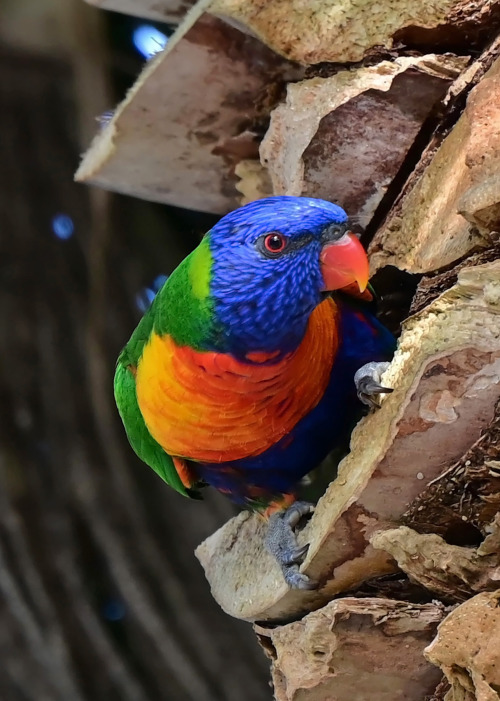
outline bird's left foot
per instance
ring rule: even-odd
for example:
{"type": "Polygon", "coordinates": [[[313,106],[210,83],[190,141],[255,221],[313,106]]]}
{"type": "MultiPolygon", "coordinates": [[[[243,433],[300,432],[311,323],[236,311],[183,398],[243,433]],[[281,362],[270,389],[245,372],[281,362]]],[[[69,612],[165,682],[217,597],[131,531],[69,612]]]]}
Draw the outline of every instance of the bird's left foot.
{"type": "Polygon", "coordinates": [[[393,393],[393,388],[384,387],[380,383],[382,374],[386,371],[390,364],[389,362],[370,362],[358,369],[354,376],[354,382],[356,386],[357,394],[360,401],[371,408],[381,408],[377,400],[379,394],[393,393]]]}
{"type": "Polygon", "coordinates": [[[275,558],[280,566],[286,582],[291,588],[311,590],[317,588],[318,584],[299,570],[300,564],[305,560],[309,547],[309,543],[302,546],[298,545],[295,529],[301,520],[306,516],[311,515],[314,510],[314,506],[306,502],[297,501],[287,508],[272,514],[269,520],[268,529],[265,540],[266,547],[275,558]]]}

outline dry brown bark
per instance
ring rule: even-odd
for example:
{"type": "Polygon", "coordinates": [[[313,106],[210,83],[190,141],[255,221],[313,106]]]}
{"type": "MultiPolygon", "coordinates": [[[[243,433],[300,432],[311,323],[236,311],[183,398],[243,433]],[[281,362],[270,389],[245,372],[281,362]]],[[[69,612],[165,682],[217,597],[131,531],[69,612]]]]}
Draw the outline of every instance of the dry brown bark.
{"type": "Polygon", "coordinates": [[[421,49],[430,45],[439,46],[443,51],[462,43],[473,49],[498,28],[498,3],[494,0],[444,0],[416,2],[401,0],[396,3],[360,3],[355,0],[320,0],[314,3],[304,3],[300,0],[277,0],[271,3],[264,0],[213,0],[209,10],[238,23],[283,56],[305,64],[317,64],[321,62],[346,63],[359,61],[379,47],[390,49],[396,46],[408,44],[421,49]]]}
{"type": "Polygon", "coordinates": [[[276,701],[298,701],[306,697],[310,701],[350,701],[354,698],[358,701],[397,701],[403,698],[407,701],[421,701],[425,694],[433,692],[440,679],[441,673],[423,658],[423,649],[433,640],[438,625],[445,615],[444,607],[438,603],[419,605],[374,598],[345,598],[331,602],[318,611],[309,614],[299,621],[275,629],[256,625],[255,630],[266,653],[271,660],[272,675],[276,701]]]}
{"type": "Polygon", "coordinates": [[[477,592],[496,590],[500,584],[500,559],[498,529],[496,524],[494,534],[490,534],[478,550],[449,544],[436,534],[420,534],[405,526],[377,532],[371,537],[371,543],[375,548],[383,550],[391,555],[403,571],[412,579],[447,602],[463,602],[477,592]],[[491,548],[494,552],[484,553],[491,548]]]}
{"type": "Polygon", "coordinates": [[[451,688],[444,697],[444,701],[498,701],[500,690],[500,667],[498,663],[500,644],[500,590],[495,592],[479,594],[455,609],[439,627],[437,637],[425,651],[426,658],[444,671],[451,688]]]}
{"type": "Polygon", "coordinates": [[[203,14],[195,21],[185,23],[169,41],[165,52],[151,60],[125,99],[118,107],[113,117],[96,137],[77,171],[76,179],[143,198],[221,214],[238,206],[238,193],[235,188],[234,166],[242,159],[256,158],[264,125],[285,81],[300,78],[304,69],[276,55],[257,40],[213,17],[203,14]]]}
{"type": "Polygon", "coordinates": [[[480,81],[470,92],[463,114],[446,138],[438,146],[439,138],[432,141],[388,216],[377,232],[370,246],[372,270],[391,264],[410,272],[425,273],[451,264],[469,254],[477,247],[487,248],[491,243],[491,232],[498,229],[500,222],[498,203],[500,196],[498,166],[500,138],[497,125],[500,118],[500,42],[496,41],[470,69],[471,85],[480,77],[480,81]],[[489,66],[487,72],[483,75],[483,69],[489,66]]]}
{"type": "Polygon", "coordinates": [[[468,57],[425,55],[417,57],[404,57],[350,70],[339,70],[329,77],[315,77],[288,85],[286,100],[272,111],[269,128],[260,147],[260,157],[269,174],[274,194],[312,196],[339,202],[364,226],[370,221],[385,193],[388,185],[396,175],[422,126],[439,104],[453,80],[459,76],[469,61],[468,57]]]}

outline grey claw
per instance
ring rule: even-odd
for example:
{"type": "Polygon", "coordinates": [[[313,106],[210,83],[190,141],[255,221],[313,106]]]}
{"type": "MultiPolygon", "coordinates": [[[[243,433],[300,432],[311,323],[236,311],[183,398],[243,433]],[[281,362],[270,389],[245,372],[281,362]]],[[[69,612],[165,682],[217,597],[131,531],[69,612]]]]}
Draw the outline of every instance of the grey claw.
{"type": "Polygon", "coordinates": [[[363,403],[371,408],[381,408],[377,400],[378,395],[394,392],[392,388],[385,387],[380,384],[380,380],[383,373],[388,369],[389,362],[372,362],[364,365],[355,373],[354,378],[358,397],[363,403]]]}
{"type": "Polygon", "coordinates": [[[300,501],[296,501],[282,513],[282,517],[292,529],[296,527],[301,518],[314,512],[314,505],[307,502],[300,501]]]}
{"type": "Polygon", "coordinates": [[[284,575],[285,580],[291,589],[313,590],[318,588],[319,583],[314,580],[310,578],[305,574],[300,572],[297,567],[294,569],[290,568],[284,575]]]}
{"type": "Polygon", "coordinates": [[[312,513],[314,508],[311,504],[304,502],[296,502],[287,509],[273,514],[270,519],[265,540],[266,547],[275,558],[280,566],[285,580],[291,588],[306,589],[315,589],[318,585],[299,570],[299,566],[304,560],[309,549],[309,544],[298,545],[294,529],[303,517],[312,513]]]}
{"type": "Polygon", "coordinates": [[[298,547],[288,553],[288,559],[282,563],[288,565],[298,564],[299,565],[304,561],[306,556],[309,549],[309,543],[298,547]]]}

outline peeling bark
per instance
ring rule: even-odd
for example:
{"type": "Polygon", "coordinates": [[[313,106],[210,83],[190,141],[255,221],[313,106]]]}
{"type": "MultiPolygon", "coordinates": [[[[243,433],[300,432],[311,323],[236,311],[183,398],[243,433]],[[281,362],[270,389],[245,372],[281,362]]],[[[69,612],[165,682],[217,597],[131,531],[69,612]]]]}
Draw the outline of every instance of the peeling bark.
{"type": "Polygon", "coordinates": [[[327,701],[331,699],[338,701],[368,701],[372,699],[379,701],[421,701],[424,694],[432,692],[441,677],[439,671],[425,660],[422,653],[433,637],[444,615],[444,608],[439,604],[414,605],[375,598],[359,599],[347,597],[330,603],[319,611],[311,613],[299,621],[276,628],[254,627],[266,652],[272,661],[272,674],[276,701],[327,701]]]}
{"type": "Polygon", "coordinates": [[[322,62],[340,62],[344,63],[360,61],[374,46],[391,48],[400,42],[422,47],[437,45],[446,50],[462,41],[472,45],[478,40],[484,40],[499,24],[499,3],[494,1],[446,0],[415,2],[403,0],[393,3],[364,3],[353,0],[322,0],[312,3],[305,3],[300,0],[213,0],[211,11],[244,26],[277,52],[292,60],[307,64],[316,64],[322,62]]]}
{"type": "Polygon", "coordinates": [[[446,601],[455,603],[464,601],[477,592],[496,590],[500,584],[500,554],[497,550],[498,546],[498,531],[489,536],[490,540],[484,547],[488,551],[494,544],[494,551],[485,555],[484,550],[477,550],[448,544],[436,534],[420,534],[407,527],[403,526],[395,529],[374,533],[370,541],[375,548],[387,551],[397,562],[399,567],[414,580],[446,601]]]}
{"type": "Polygon", "coordinates": [[[257,157],[262,125],[278,98],[280,84],[302,76],[303,70],[278,56],[257,40],[244,34],[215,18],[205,15],[197,19],[195,11],[169,40],[165,51],[149,63],[110,121],[96,137],[77,171],[76,179],[142,198],[222,214],[239,205],[234,168],[239,161],[257,157]]]}
{"type": "Polygon", "coordinates": [[[414,500],[402,518],[403,522],[420,532],[441,534],[447,541],[466,542],[479,535],[488,533],[495,516],[500,510],[500,403],[497,402],[493,419],[480,437],[462,457],[431,484],[414,500]]]}
{"type": "MultiPolygon", "coordinates": [[[[389,264],[411,272],[425,273],[449,265],[472,252],[477,246],[487,247],[491,241],[490,231],[500,226],[499,210],[500,188],[497,172],[499,167],[500,137],[497,124],[500,118],[500,59],[497,59],[479,83],[470,92],[465,110],[455,126],[433,154],[429,163],[429,155],[436,146],[431,144],[400,198],[376,235],[370,247],[372,270],[389,264]]],[[[492,54],[498,56],[500,45],[497,41],[492,54]]],[[[492,52],[487,52],[485,59],[491,60],[492,52]]],[[[474,66],[474,76],[481,67],[474,66]]]]}
{"type": "Polygon", "coordinates": [[[287,99],[272,112],[270,126],[260,147],[261,162],[268,168],[275,194],[312,196],[338,202],[364,226],[368,223],[397,172],[422,126],[451,83],[467,65],[468,59],[461,57],[428,55],[416,58],[397,58],[394,62],[384,61],[372,66],[340,71],[328,78],[317,77],[287,86],[287,99]]]}
{"type": "Polygon", "coordinates": [[[452,688],[444,697],[444,701],[498,701],[500,689],[500,667],[498,660],[500,645],[500,591],[479,594],[455,609],[439,627],[437,637],[425,651],[427,659],[442,668],[452,688]]]}

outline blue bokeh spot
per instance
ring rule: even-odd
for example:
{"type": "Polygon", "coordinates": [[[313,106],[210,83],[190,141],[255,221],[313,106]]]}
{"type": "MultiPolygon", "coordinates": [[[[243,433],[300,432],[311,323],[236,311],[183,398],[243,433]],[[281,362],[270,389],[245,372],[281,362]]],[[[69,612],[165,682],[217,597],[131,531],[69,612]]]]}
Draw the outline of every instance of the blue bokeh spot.
{"type": "Polygon", "coordinates": [[[72,219],[68,214],[58,213],[52,218],[51,225],[53,232],[58,238],[62,240],[66,240],[70,238],[74,232],[74,223],[72,219]]]}
{"type": "Polygon", "coordinates": [[[153,26],[151,25],[140,25],[134,29],[132,37],[133,44],[137,50],[145,59],[149,59],[164,49],[168,41],[168,37],[162,32],[153,26]]]}

